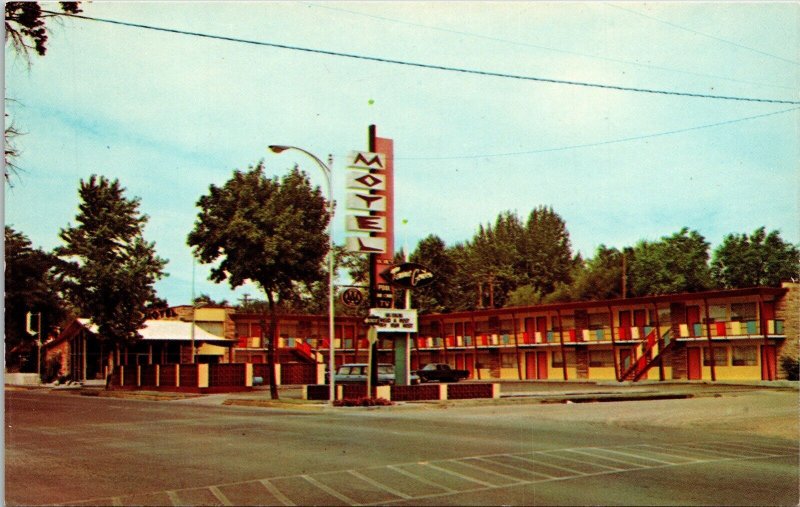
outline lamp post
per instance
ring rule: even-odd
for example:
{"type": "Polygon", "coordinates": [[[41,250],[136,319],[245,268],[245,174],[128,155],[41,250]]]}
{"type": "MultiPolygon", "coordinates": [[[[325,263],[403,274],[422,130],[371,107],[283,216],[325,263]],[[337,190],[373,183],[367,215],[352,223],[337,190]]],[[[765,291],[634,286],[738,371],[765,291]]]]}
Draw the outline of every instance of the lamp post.
{"type": "Polygon", "coordinates": [[[329,274],[329,383],[330,389],[329,400],[332,405],[336,398],[335,382],[334,373],[335,375],[334,345],[335,341],[334,322],[335,311],[334,306],[335,301],[334,296],[334,261],[333,224],[334,208],[331,166],[333,162],[332,155],[328,155],[328,166],[323,162],[318,157],[304,149],[295,146],[277,145],[270,145],[268,149],[277,154],[287,150],[293,150],[298,151],[306,155],[315,161],[324,174],[327,183],[329,214],[328,232],[329,236],[328,268],[329,274]]]}

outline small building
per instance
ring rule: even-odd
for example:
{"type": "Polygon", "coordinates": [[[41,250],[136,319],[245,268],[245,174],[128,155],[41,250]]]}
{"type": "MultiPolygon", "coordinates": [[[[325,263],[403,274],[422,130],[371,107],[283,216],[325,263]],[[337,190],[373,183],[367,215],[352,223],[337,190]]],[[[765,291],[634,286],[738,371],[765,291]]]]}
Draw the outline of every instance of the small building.
{"type": "Polygon", "coordinates": [[[192,346],[195,346],[195,363],[225,363],[231,360],[231,351],[235,341],[211,333],[199,326],[180,320],[146,320],[144,327],[138,331],[143,338],[136,343],[128,346],[111,346],[99,338],[97,326],[88,319],[78,318],[71,321],[56,338],[44,345],[45,363],[60,362],[60,375],[75,381],[98,379],[105,379],[115,366],[188,363],[192,362],[192,346]]]}

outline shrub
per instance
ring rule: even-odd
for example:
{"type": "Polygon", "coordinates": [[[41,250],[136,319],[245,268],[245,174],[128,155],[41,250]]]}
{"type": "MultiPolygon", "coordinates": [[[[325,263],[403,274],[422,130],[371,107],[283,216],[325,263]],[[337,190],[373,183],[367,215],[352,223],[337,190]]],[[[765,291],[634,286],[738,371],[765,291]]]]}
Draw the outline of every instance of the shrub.
{"type": "Polygon", "coordinates": [[[393,402],[384,398],[378,398],[362,397],[355,399],[349,399],[337,400],[334,402],[334,406],[341,407],[348,407],[361,406],[365,407],[374,406],[386,406],[393,405],[393,402]]]}
{"type": "Polygon", "coordinates": [[[781,366],[788,380],[794,380],[792,381],[800,380],[800,363],[797,358],[793,358],[788,356],[781,357],[781,366]]]}

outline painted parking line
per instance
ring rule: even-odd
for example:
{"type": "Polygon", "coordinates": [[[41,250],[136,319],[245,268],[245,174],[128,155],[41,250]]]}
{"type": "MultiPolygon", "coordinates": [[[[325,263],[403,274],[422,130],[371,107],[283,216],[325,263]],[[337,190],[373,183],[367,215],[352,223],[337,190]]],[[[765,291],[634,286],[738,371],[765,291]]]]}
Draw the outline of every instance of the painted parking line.
{"type": "Polygon", "coordinates": [[[491,461],[513,469],[524,470],[530,474],[534,474],[546,479],[553,479],[559,476],[545,473],[541,470],[541,465],[537,471],[535,464],[523,459],[510,455],[493,455],[482,459],[491,461]]]}
{"type": "Polygon", "coordinates": [[[302,475],[301,477],[313,485],[345,503],[347,505],[353,505],[359,503],[351,498],[330,487],[316,479],[308,475],[302,475]]]}
{"type": "Polygon", "coordinates": [[[425,466],[431,468],[473,483],[488,487],[494,486],[494,484],[483,481],[476,478],[470,477],[450,469],[430,463],[426,463],[425,466]]]}
{"type": "Polygon", "coordinates": [[[167,491],[165,492],[173,506],[178,506],[182,505],[181,501],[176,492],[174,491],[167,491]]]}
{"type": "Polygon", "coordinates": [[[106,505],[310,505],[389,505],[402,502],[429,501],[454,495],[542,483],[679,467],[683,465],[720,463],[744,460],[760,460],[798,455],[796,449],[761,446],[737,442],[687,442],[676,445],[639,444],[604,447],[582,447],[475,456],[302,474],[188,488],[87,500],[69,504],[106,505]]]}
{"type": "Polygon", "coordinates": [[[564,455],[564,450],[542,452],[536,459],[544,460],[545,464],[556,464],[563,468],[572,470],[574,475],[585,475],[605,471],[609,471],[609,466],[584,459],[579,459],[574,456],[564,455]]]}
{"type": "Polygon", "coordinates": [[[636,449],[649,454],[659,456],[666,456],[673,460],[677,460],[676,463],[689,463],[703,461],[696,455],[690,455],[686,452],[677,452],[670,448],[666,448],[647,444],[641,444],[636,449]]]}
{"type": "Polygon", "coordinates": [[[421,463],[417,463],[400,465],[399,467],[418,477],[422,477],[426,478],[434,483],[439,484],[451,490],[459,492],[471,489],[478,489],[485,486],[467,478],[462,478],[450,473],[438,470],[436,468],[427,466],[427,461],[421,463]]]}
{"type": "Polygon", "coordinates": [[[399,467],[392,465],[386,466],[386,468],[394,471],[419,482],[437,488],[444,490],[445,492],[449,492],[453,493],[457,491],[442,485],[438,484],[423,477],[418,476],[399,467]]]}
{"type": "Polygon", "coordinates": [[[544,467],[550,470],[550,473],[561,473],[561,475],[553,475],[552,479],[559,479],[563,477],[573,477],[581,475],[586,475],[585,473],[575,469],[544,462],[538,459],[527,458],[523,456],[519,456],[514,454],[509,454],[508,457],[513,459],[526,461],[539,469],[544,467]],[[565,476],[562,472],[566,472],[565,476]],[[553,472],[555,470],[558,472],[553,472]]]}
{"type": "Polygon", "coordinates": [[[537,480],[536,475],[540,478],[552,478],[550,476],[533,471],[523,467],[512,465],[498,461],[497,457],[484,457],[482,458],[470,458],[473,460],[484,463],[494,468],[499,467],[505,475],[508,475],[518,480],[529,481],[533,481],[537,480]]]}
{"type": "Polygon", "coordinates": [[[212,486],[208,488],[211,493],[220,501],[222,505],[226,506],[230,506],[234,505],[227,497],[217,486],[212,486]]]}
{"type": "Polygon", "coordinates": [[[592,464],[612,470],[623,471],[639,468],[643,468],[643,466],[618,459],[601,456],[585,451],[577,449],[569,449],[562,452],[576,454],[579,456],[571,457],[562,454],[558,455],[565,459],[569,459],[581,463],[586,462],[586,458],[589,457],[593,458],[592,464]],[[603,464],[603,461],[616,464],[617,466],[603,464]],[[627,465],[629,466],[626,468],[619,468],[618,464],[627,465]],[[601,460],[599,463],[595,460],[601,460]]]}
{"type": "Polygon", "coordinates": [[[476,458],[471,457],[462,459],[448,461],[459,466],[464,466],[468,467],[467,473],[474,474],[476,470],[480,477],[495,481],[499,480],[498,484],[518,482],[522,481],[518,478],[512,477],[507,474],[499,472],[487,467],[487,466],[484,462],[482,467],[481,462],[475,463],[476,458]]]}
{"type": "Polygon", "coordinates": [[[604,449],[596,448],[592,448],[589,450],[596,450],[601,452],[612,453],[618,455],[626,456],[628,459],[641,460],[667,465],[674,465],[680,462],[670,461],[642,456],[639,454],[630,453],[621,451],[614,449],[602,448],[604,449]]]}
{"type": "Polygon", "coordinates": [[[413,497],[397,490],[367,476],[354,470],[349,470],[348,473],[359,479],[372,485],[377,488],[381,489],[386,492],[392,495],[402,498],[409,499],[413,497]]]}
{"type": "Polygon", "coordinates": [[[279,490],[267,479],[262,479],[264,480],[259,481],[265,488],[272,495],[285,506],[293,506],[297,505],[287,497],[279,490]]]}

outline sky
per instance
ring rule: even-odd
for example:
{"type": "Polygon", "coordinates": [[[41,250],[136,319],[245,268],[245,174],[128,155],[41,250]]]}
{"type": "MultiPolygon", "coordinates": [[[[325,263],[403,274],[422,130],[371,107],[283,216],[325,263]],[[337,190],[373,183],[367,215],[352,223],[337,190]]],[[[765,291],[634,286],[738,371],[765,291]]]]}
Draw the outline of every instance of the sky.
{"type": "MultiPolygon", "coordinates": [[[[536,206],[549,206],[565,220],[574,251],[590,258],[600,244],[619,248],[670,235],[685,227],[699,231],[715,248],[729,233],[749,233],[762,225],[799,244],[798,180],[800,105],[647,93],[431,69],[158,31],[78,19],[52,24],[46,57],[32,57],[30,65],[5,48],[6,110],[23,134],[18,140],[20,171],[4,189],[4,222],[29,237],[34,246],[49,250],[60,244],[59,231],[76,221],[79,181],[95,174],[116,178],[150,218],[143,235],[169,263],[156,291],[173,306],[191,302],[193,259],[185,240],[197,217],[197,201],[212,185],[223,185],[234,172],[264,160],[268,175],[283,175],[296,163],[325,191],[325,180],[313,161],[299,153],[272,154],[266,146],[283,143],[304,148],[322,159],[334,155],[335,242],[344,244],[344,159],[351,150],[367,150],[368,125],[376,124],[378,136],[394,139],[396,246],[410,245],[433,233],[450,245],[472,239],[477,229],[508,209],[525,219],[536,206]]],[[[82,4],[85,16],[266,43],[532,78],[718,96],[800,102],[799,3],[408,2],[181,2],[95,2],[82,4]]],[[[264,297],[250,284],[236,289],[208,281],[209,266],[196,264],[195,293],[235,302],[244,295],[264,297]]]]}

